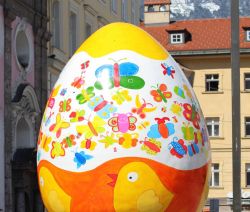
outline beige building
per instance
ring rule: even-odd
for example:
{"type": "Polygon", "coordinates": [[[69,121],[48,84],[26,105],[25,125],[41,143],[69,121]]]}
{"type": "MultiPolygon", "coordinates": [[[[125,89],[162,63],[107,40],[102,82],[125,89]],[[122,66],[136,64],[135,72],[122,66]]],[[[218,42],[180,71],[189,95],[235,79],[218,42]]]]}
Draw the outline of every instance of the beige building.
{"type": "Polygon", "coordinates": [[[146,25],[159,24],[166,24],[170,22],[170,15],[169,17],[170,11],[170,5],[171,1],[169,0],[162,0],[158,1],[152,0],[146,0],[144,4],[144,23],[148,24],[146,25]]]}
{"type": "Polygon", "coordinates": [[[193,87],[202,109],[207,122],[207,126],[210,138],[212,154],[212,165],[209,198],[218,198],[220,201],[220,211],[231,211],[230,207],[232,194],[232,149],[232,104],[241,104],[241,138],[241,174],[242,204],[245,210],[250,210],[250,111],[250,18],[240,18],[240,74],[241,91],[239,94],[241,98],[241,102],[232,102],[231,62],[230,59],[230,38],[231,34],[230,29],[230,19],[206,19],[169,22],[169,13],[162,25],[155,21],[158,14],[160,20],[163,16],[158,8],[166,4],[166,1],[146,0],[144,8],[145,14],[145,21],[142,27],[154,37],[166,48],[179,64],[193,71],[194,75],[193,82],[193,87]],[[149,15],[153,10],[155,13],[150,20],[149,15]]]}
{"type": "Polygon", "coordinates": [[[101,27],[112,22],[128,22],[137,25],[139,25],[141,1],[137,0],[48,0],[48,17],[49,15],[48,29],[52,35],[51,40],[48,44],[48,55],[49,59],[48,64],[48,94],[49,94],[61,71],[69,59],[84,40],[90,36],[94,32],[101,27]]]}

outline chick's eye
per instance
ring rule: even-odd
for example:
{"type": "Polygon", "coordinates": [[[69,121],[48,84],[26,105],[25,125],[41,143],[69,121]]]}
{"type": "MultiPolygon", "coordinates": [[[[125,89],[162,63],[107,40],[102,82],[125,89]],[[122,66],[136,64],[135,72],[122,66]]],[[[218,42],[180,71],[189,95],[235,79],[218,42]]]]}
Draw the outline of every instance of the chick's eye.
{"type": "Polygon", "coordinates": [[[133,182],[137,181],[138,177],[138,174],[135,172],[130,172],[127,177],[128,179],[128,181],[133,182]]]}

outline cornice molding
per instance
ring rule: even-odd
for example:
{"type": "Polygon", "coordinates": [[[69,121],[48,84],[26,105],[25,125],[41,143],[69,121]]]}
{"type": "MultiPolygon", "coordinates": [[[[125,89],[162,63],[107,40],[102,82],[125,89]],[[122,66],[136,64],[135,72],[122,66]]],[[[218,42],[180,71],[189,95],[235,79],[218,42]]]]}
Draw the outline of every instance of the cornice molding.
{"type": "Polygon", "coordinates": [[[105,18],[101,16],[97,16],[97,20],[105,25],[109,23],[108,20],[105,19],[105,18]]]}
{"type": "Polygon", "coordinates": [[[98,15],[97,14],[97,13],[92,7],[87,4],[84,4],[84,9],[90,13],[94,16],[98,15]]]}
{"type": "MultiPolygon", "coordinates": [[[[199,56],[216,55],[229,55],[231,53],[230,49],[222,49],[216,50],[218,49],[213,49],[211,50],[199,50],[183,51],[174,51],[168,50],[169,53],[173,56],[192,56],[196,55],[199,56]]],[[[245,54],[249,53],[250,55],[250,49],[245,49],[241,48],[240,51],[241,54],[245,54]]]]}

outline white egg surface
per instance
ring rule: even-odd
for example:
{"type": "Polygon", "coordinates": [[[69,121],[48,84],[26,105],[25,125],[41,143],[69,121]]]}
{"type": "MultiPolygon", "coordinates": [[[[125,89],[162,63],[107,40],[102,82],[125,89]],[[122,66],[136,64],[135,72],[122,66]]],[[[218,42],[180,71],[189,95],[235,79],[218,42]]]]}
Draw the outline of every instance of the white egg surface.
{"type": "Polygon", "coordinates": [[[156,60],[148,58],[131,51],[120,50],[99,58],[93,58],[84,52],[76,53],[63,70],[50,96],[44,115],[39,142],[38,160],[45,159],[66,170],[81,171],[92,169],[106,161],[116,158],[125,157],[143,157],[151,159],[175,168],[184,170],[197,168],[207,163],[209,147],[205,123],[197,100],[190,85],[182,71],[170,55],[166,60],[156,60]]]}

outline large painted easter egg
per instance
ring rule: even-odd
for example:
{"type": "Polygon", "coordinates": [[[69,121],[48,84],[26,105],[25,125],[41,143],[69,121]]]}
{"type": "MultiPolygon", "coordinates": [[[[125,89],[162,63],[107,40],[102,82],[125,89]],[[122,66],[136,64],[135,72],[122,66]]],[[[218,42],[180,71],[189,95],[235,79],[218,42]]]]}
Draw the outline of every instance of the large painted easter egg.
{"type": "Polygon", "coordinates": [[[114,211],[175,211],[189,212],[196,211],[201,211],[208,192],[210,153],[207,131],[201,109],[192,88],[178,65],[163,47],[142,29],[127,23],[113,23],[100,29],[83,43],[64,68],[48,100],[39,134],[37,159],[39,184],[41,193],[45,206],[49,212],[114,211]]]}

